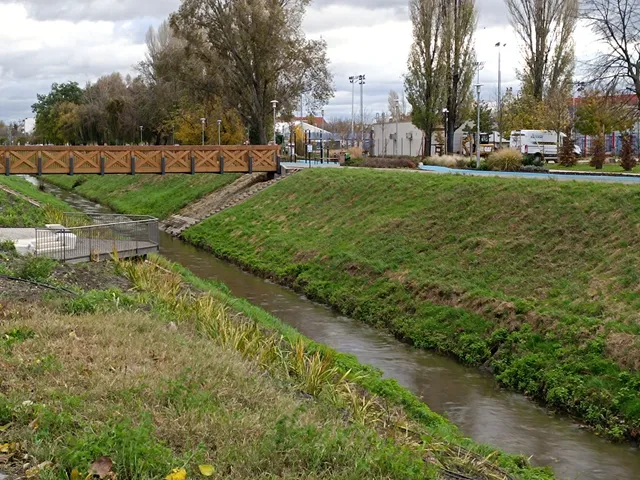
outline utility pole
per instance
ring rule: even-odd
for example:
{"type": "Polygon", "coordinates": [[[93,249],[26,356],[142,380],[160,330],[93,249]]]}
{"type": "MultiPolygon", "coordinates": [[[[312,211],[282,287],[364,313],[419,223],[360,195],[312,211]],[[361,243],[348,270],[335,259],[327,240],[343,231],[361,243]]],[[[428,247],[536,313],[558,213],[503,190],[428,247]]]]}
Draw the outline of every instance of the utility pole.
{"type": "Polygon", "coordinates": [[[449,111],[446,107],[442,110],[444,117],[444,121],[445,129],[444,127],[445,135],[445,147],[444,152],[445,150],[445,155],[448,155],[448,140],[449,142],[448,133],[449,135],[448,126],[448,115],[449,111]]]}
{"type": "Polygon", "coordinates": [[[476,168],[479,169],[480,167],[480,116],[481,109],[480,102],[480,97],[482,84],[480,84],[480,71],[483,65],[484,64],[480,62],[476,62],[477,72],[477,82],[476,86],[477,94],[477,114],[476,137],[476,168]]]}
{"type": "Polygon", "coordinates": [[[396,133],[394,145],[394,154],[397,158],[398,154],[399,132],[399,101],[397,98],[395,102],[396,110],[396,133]]]}
{"type": "Polygon", "coordinates": [[[383,151],[383,157],[386,157],[387,149],[387,144],[385,134],[385,118],[386,116],[384,111],[381,115],[382,119],[382,131],[383,151]]]}
{"type": "Polygon", "coordinates": [[[500,143],[499,148],[500,150],[502,147],[503,127],[502,123],[503,119],[502,112],[502,106],[501,83],[501,48],[506,46],[506,43],[497,42],[495,46],[498,48],[498,128],[500,137],[499,140],[500,143]]]}
{"type": "Polygon", "coordinates": [[[324,162],[324,129],[325,125],[324,116],[325,113],[324,108],[321,111],[322,120],[321,139],[321,164],[325,163],[324,162]]]}
{"type": "Polygon", "coordinates": [[[351,137],[351,141],[353,147],[355,140],[355,84],[356,78],[355,76],[351,76],[350,75],[349,80],[352,86],[352,116],[351,137]]]}
{"type": "Polygon", "coordinates": [[[361,145],[364,150],[364,116],[363,91],[363,87],[366,82],[364,81],[366,80],[365,75],[359,75],[358,77],[360,88],[360,93],[361,115],[361,145]]]}

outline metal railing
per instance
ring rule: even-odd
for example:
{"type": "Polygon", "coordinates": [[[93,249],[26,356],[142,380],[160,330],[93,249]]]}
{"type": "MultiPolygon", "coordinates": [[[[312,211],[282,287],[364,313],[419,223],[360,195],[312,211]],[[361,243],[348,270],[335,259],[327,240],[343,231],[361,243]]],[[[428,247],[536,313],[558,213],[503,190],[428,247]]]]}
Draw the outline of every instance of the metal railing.
{"type": "Polygon", "coordinates": [[[35,255],[50,258],[61,261],[75,261],[98,260],[106,258],[115,252],[122,258],[144,255],[159,251],[159,234],[158,219],[148,216],[108,214],[65,213],[62,227],[36,228],[35,255]]]}

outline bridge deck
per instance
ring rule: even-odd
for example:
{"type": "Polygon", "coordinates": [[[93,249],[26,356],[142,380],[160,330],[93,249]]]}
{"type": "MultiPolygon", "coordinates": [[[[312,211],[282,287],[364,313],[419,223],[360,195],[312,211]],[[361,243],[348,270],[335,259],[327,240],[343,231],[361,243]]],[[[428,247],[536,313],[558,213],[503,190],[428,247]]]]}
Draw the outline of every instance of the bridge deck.
{"type": "Polygon", "coordinates": [[[279,168],[278,150],[280,146],[170,146],[164,147],[148,146],[99,147],[71,146],[62,147],[50,146],[6,147],[0,146],[0,175],[79,174],[119,174],[212,173],[230,173],[277,172],[279,168]]]}

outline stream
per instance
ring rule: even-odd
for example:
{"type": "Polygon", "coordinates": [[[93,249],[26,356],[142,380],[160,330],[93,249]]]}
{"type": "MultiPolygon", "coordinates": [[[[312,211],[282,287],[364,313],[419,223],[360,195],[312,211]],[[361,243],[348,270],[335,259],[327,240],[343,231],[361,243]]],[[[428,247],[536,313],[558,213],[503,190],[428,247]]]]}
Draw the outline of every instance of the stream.
{"type": "MultiPolygon", "coordinates": [[[[244,298],[270,312],[308,337],[342,352],[355,355],[359,361],[380,368],[386,377],[393,378],[419,396],[432,409],[450,419],[466,435],[478,442],[494,445],[508,452],[530,456],[534,465],[552,467],[559,478],[593,480],[640,480],[640,449],[628,444],[613,444],[583,429],[571,419],[561,415],[555,415],[521,395],[501,389],[488,373],[459,364],[455,360],[405,345],[386,333],[345,317],[327,307],[313,302],[288,289],[245,272],[238,268],[167,234],[161,233],[161,254],[170,260],[183,265],[201,278],[218,280],[226,284],[235,296],[244,298]]],[[[107,213],[108,208],[46,183],[46,190],[80,210],[89,213],[107,213]]],[[[36,178],[27,178],[34,184],[36,178]]]]}

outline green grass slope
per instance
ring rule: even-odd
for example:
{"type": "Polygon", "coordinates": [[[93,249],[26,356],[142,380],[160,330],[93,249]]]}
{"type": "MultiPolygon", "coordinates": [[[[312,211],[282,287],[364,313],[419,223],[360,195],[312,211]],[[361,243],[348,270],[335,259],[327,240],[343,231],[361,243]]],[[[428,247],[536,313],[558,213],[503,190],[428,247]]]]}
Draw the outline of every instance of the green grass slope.
{"type": "Polygon", "coordinates": [[[398,337],[418,346],[452,354],[468,364],[487,365],[503,384],[569,412],[614,438],[640,438],[640,317],[639,234],[640,216],[640,188],[634,186],[476,178],[358,170],[316,170],[305,171],[249,200],[186,231],[186,240],[287,284],[358,319],[390,330],[398,337]]]}
{"type": "Polygon", "coordinates": [[[43,226],[47,223],[54,223],[52,216],[58,212],[70,211],[71,209],[63,202],[54,197],[42,192],[36,187],[19,177],[0,177],[0,186],[5,186],[12,190],[35,200],[41,204],[44,208],[39,208],[31,204],[25,200],[0,189],[0,227],[14,227],[18,228],[43,226]]]}
{"type": "Polygon", "coordinates": [[[110,207],[115,211],[132,214],[151,215],[163,219],[177,212],[184,207],[210,193],[234,182],[240,176],[236,174],[214,175],[210,174],[184,175],[161,175],[110,175],[106,176],[88,175],[65,176],[61,175],[48,175],[44,177],[47,181],[67,190],[73,190],[81,195],[110,207]]]}

